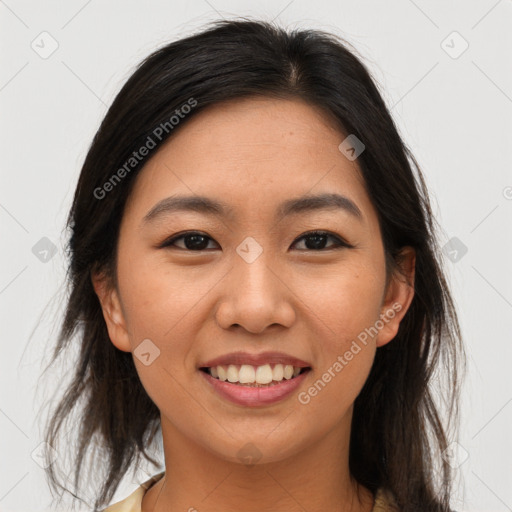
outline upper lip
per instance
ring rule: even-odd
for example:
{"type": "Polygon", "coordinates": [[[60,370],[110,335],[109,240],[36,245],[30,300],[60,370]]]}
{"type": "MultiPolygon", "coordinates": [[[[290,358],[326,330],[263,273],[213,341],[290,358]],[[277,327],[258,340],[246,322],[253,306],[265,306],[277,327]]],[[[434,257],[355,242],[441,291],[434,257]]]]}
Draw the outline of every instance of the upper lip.
{"type": "Polygon", "coordinates": [[[200,364],[200,368],[209,367],[207,368],[223,365],[241,365],[245,364],[257,366],[261,366],[267,364],[278,364],[291,365],[302,368],[311,367],[310,364],[296,357],[281,352],[269,351],[256,354],[252,354],[247,352],[239,351],[219,356],[200,364]]]}

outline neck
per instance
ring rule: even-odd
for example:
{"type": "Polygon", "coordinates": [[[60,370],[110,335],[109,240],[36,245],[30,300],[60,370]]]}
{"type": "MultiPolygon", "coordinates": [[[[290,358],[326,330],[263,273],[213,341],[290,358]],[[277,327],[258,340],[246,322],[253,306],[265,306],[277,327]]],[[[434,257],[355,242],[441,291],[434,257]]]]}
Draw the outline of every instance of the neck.
{"type": "MultiPolygon", "coordinates": [[[[162,431],[164,444],[166,471],[164,477],[147,491],[142,501],[142,512],[159,512],[179,510],[194,512],[234,511],[257,512],[264,510],[277,510],[289,512],[302,512],[306,510],[341,510],[345,512],[370,512],[373,507],[373,495],[369,490],[360,485],[351,477],[348,466],[349,428],[340,428],[331,431],[304,449],[273,461],[263,457],[253,465],[247,465],[237,461],[230,461],[216,455],[191,439],[183,435],[162,417],[162,431]]],[[[351,418],[346,418],[349,427],[351,418]]]]}

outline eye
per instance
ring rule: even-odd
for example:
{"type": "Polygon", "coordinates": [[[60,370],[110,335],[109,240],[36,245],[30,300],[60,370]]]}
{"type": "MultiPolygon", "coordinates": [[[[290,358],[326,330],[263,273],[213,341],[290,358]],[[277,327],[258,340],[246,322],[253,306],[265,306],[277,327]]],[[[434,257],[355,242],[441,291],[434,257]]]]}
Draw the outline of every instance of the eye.
{"type": "Polygon", "coordinates": [[[206,250],[208,244],[208,240],[214,241],[210,237],[202,233],[198,232],[191,231],[173,237],[164,241],[160,246],[161,248],[168,247],[175,247],[179,249],[193,251],[199,251],[206,250]],[[177,240],[182,240],[183,238],[185,247],[180,247],[176,245],[177,240]]]}
{"type": "MultiPolygon", "coordinates": [[[[160,244],[159,248],[174,247],[182,250],[195,251],[200,251],[207,250],[208,241],[214,241],[211,237],[200,232],[191,231],[174,236],[160,244]],[[180,247],[175,243],[180,240],[184,240],[184,247],[180,247]]],[[[337,236],[325,231],[314,231],[301,236],[296,240],[292,246],[302,239],[307,240],[305,250],[312,250],[317,251],[327,249],[337,249],[343,247],[351,248],[352,246],[337,236]],[[334,245],[326,248],[324,243],[330,238],[334,241],[334,245]]]]}
{"type": "Polygon", "coordinates": [[[317,250],[315,251],[326,249],[337,249],[343,247],[351,248],[353,246],[347,243],[339,237],[328,232],[324,231],[314,231],[301,236],[295,241],[293,245],[298,241],[303,240],[309,240],[309,243],[306,242],[306,250],[317,250]],[[327,239],[332,238],[335,242],[334,246],[328,247],[324,247],[327,239]]]}

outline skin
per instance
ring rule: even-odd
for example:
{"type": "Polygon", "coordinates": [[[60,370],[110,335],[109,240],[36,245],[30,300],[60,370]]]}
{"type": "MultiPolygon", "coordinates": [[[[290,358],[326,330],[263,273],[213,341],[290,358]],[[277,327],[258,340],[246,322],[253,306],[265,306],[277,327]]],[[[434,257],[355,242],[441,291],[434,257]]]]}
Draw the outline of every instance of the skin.
{"type": "Polygon", "coordinates": [[[395,274],[386,288],[385,260],[377,214],[367,194],[357,161],[349,161],[337,147],[346,136],[319,110],[299,100],[250,98],[216,105],[192,117],[149,161],[138,176],[123,216],[118,244],[117,289],[101,273],[92,275],[112,343],[120,350],[132,352],[148,337],[161,353],[148,367],[133,357],[143,386],[160,411],[167,475],[144,494],[142,512],[178,510],[257,512],[263,510],[299,511],[334,510],[369,512],[375,497],[350,476],[348,462],[349,435],[354,401],[368,376],[377,348],[391,342],[413,297],[415,255],[412,248],[403,249],[405,277],[395,274]],[[313,369],[297,392],[279,403],[254,409],[233,404],[217,395],[196,368],[201,362],[237,350],[256,352],[279,350],[307,361],[313,369]],[[222,200],[234,209],[233,219],[189,212],[177,212],[163,216],[146,225],[141,220],[156,203],[175,194],[198,194],[222,200]],[[297,393],[308,389],[351,345],[358,335],[396,304],[402,307],[329,383],[306,406],[298,401],[297,393]],[[342,209],[314,211],[280,219],[275,217],[278,205],[289,198],[334,191],[352,199],[362,212],[362,222],[342,209]],[[207,235],[203,251],[186,250],[185,239],[176,240],[176,247],[157,248],[167,237],[188,230],[207,235]],[[256,260],[248,264],[235,250],[247,236],[253,237],[264,250],[256,260]],[[336,239],[328,238],[318,250],[304,234],[312,230],[325,230],[355,246],[336,248],[336,239]],[[254,465],[246,465],[236,454],[248,443],[255,445],[261,457],[254,465]]]}

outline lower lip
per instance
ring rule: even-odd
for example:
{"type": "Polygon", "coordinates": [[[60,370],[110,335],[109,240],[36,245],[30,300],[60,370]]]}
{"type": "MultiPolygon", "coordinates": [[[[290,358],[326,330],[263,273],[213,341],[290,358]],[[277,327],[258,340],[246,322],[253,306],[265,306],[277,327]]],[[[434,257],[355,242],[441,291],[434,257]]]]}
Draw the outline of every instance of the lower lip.
{"type": "Polygon", "coordinates": [[[289,380],[284,379],[281,383],[266,387],[252,387],[235,384],[226,381],[222,381],[211,376],[209,373],[199,370],[199,371],[213,388],[217,392],[223,397],[236,404],[240,405],[253,407],[272,404],[284,399],[294,392],[302,383],[310,371],[310,369],[289,380]]]}

